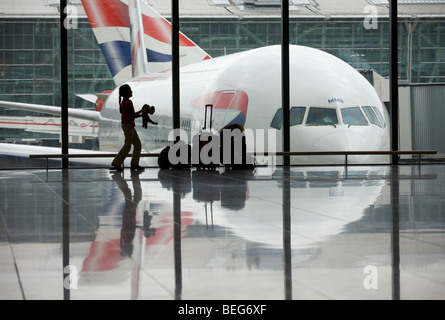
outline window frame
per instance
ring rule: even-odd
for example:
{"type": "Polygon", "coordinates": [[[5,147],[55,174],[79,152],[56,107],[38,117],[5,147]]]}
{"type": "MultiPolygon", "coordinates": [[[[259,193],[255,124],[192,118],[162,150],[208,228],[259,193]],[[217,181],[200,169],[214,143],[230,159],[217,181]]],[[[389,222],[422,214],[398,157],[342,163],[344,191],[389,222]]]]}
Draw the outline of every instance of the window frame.
{"type": "MultiPolygon", "coordinates": [[[[290,114],[290,127],[296,126],[299,125],[304,125],[306,113],[308,107],[304,106],[292,106],[289,112],[290,114]],[[296,114],[296,116],[302,115],[301,119],[298,119],[297,123],[292,121],[292,111],[298,109],[303,109],[303,111],[296,114]]],[[[283,119],[283,110],[282,108],[278,108],[274,115],[270,124],[270,128],[271,127],[275,129],[280,130],[282,129],[283,119]]]]}
{"type": "Polygon", "coordinates": [[[331,107],[315,106],[311,106],[307,112],[306,121],[303,123],[307,126],[335,126],[340,125],[340,118],[338,112],[338,108],[336,107],[331,107]],[[312,109],[320,109],[333,110],[335,113],[336,118],[337,122],[335,123],[308,123],[310,113],[312,109]]]}
{"type": "MultiPolygon", "coordinates": [[[[347,107],[342,107],[340,108],[340,112],[342,120],[342,122],[344,125],[353,126],[368,126],[371,124],[370,123],[361,107],[359,106],[345,106],[347,107]],[[351,110],[358,110],[360,113],[364,121],[364,122],[353,123],[349,122],[345,122],[345,119],[348,119],[348,115],[345,116],[343,112],[344,111],[348,111],[351,110]]],[[[356,118],[354,115],[353,117],[354,121],[356,118]]]]}
{"type": "Polygon", "coordinates": [[[378,126],[382,128],[383,128],[383,125],[380,120],[372,106],[362,106],[362,108],[370,123],[378,126]],[[369,110],[369,112],[371,113],[371,117],[369,113],[365,110],[369,110]],[[373,118],[376,121],[374,122],[373,118]],[[371,119],[372,117],[373,119],[371,119]]]}

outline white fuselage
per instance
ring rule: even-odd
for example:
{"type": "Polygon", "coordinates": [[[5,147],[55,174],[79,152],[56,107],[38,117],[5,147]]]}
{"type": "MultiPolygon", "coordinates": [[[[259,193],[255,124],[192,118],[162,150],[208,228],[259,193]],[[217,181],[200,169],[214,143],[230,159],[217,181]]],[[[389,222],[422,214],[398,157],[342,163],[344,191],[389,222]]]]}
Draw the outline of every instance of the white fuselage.
{"type": "MultiPolygon", "coordinates": [[[[357,71],[341,60],[320,50],[299,46],[290,46],[290,61],[291,151],[366,151],[389,150],[389,119],[388,114],[373,86],[357,71]]],[[[202,130],[204,123],[204,105],[214,104],[212,127],[218,131],[228,124],[235,122],[250,130],[275,130],[276,140],[273,147],[278,151],[282,150],[282,131],[279,112],[281,105],[281,46],[270,46],[195,63],[181,68],[180,77],[180,103],[181,127],[191,137],[202,130]]],[[[156,152],[168,144],[167,137],[172,128],[172,82],[170,73],[164,76],[150,75],[140,77],[127,82],[133,89],[132,101],[137,112],[144,104],[155,105],[156,111],[152,118],[159,122],[158,126],[149,125],[148,129],[143,129],[139,121],[137,128],[146,152],[156,152]]],[[[116,151],[122,146],[123,141],[118,104],[118,87],[108,98],[101,112],[100,130],[99,137],[102,150],[116,151]]],[[[331,163],[344,158],[294,157],[291,163],[331,163]]],[[[369,158],[361,156],[349,161],[361,163],[385,161],[386,157],[369,158]]]]}

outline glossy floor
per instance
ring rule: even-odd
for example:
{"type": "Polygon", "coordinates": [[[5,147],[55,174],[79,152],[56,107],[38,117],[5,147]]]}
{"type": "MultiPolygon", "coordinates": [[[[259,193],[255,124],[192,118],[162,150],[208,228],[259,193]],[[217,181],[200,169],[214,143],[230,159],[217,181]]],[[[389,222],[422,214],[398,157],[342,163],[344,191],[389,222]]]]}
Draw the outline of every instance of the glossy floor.
{"type": "Polygon", "coordinates": [[[259,168],[254,171],[162,171],[151,167],[141,174],[131,174],[128,169],[121,174],[102,169],[41,170],[0,171],[0,299],[293,299],[445,299],[445,165],[350,167],[279,167],[275,171],[259,168]]]}

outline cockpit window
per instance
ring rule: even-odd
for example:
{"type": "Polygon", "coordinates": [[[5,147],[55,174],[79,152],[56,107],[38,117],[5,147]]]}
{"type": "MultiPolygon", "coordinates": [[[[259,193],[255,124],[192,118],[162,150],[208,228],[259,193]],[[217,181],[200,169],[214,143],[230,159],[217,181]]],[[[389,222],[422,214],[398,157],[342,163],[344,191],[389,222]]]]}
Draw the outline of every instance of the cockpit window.
{"type": "Polygon", "coordinates": [[[274,116],[270,125],[273,128],[280,130],[282,126],[282,118],[283,114],[282,109],[283,108],[278,109],[274,116]]]}
{"type": "Polygon", "coordinates": [[[342,116],[344,125],[345,124],[352,125],[367,125],[368,123],[364,115],[359,107],[352,107],[348,108],[345,108],[341,109],[342,116]]]}
{"type": "Polygon", "coordinates": [[[302,124],[305,113],[306,108],[304,107],[292,107],[290,111],[290,126],[293,126],[302,124]]]}
{"type": "Polygon", "coordinates": [[[372,107],[374,111],[382,125],[383,128],[387,127],[386,126],[385,120],[384,119],[381,113],[380,112],[377,107],[372,107]]]}
{"type": "MultiPolygon", "coordinates": [[[[292,107],[290,111],[290,126],[300,125],[303,123],[306,107],[292,107]]],[[[280,130],[282,126],[283,119],[283,115],[282,108],[281,108],[279,109],[278,109],[270,125],[273,128],[280,130]]]]}
{"type": "Polygon", "coordinates": [[[364,106],[362,107],[368,118],[371,123],[381,127],[383,127],[383,126],[380,122],[377,116],[372,108],[373,107],[368,106],[364,106]]]}
{"type": "Polygon", "coordinates": [[[309,111],[309,112],[306,123],[308,125],[337,125],[338,123],[338,119],[336,109],[319,107],[311,107],[309,111]]]}

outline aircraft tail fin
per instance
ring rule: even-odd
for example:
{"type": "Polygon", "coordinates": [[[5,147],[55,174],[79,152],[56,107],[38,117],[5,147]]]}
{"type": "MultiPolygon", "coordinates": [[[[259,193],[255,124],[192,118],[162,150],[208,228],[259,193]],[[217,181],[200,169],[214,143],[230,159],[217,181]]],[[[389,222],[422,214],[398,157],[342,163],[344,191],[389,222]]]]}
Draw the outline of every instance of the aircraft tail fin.
{"type": "MultiPolygon", "coordinates": [[[[171,40],[172,27],[171,23],[154,10],[146,1],[141,1],[142,18],[145,32],[144,39],[147,50],[148,68],[150,72],[160,72],[171,69],[172,56],[171,49],[172,38],[171,40]]],[[[208,54],[182,33],[180,32],[179,44],[180,46],[180,65],[182,66],[212,58],[208,54]]]]}
{"type": "Polygon", "coordinates": [[[141,11],[140,1],[136,0],[129,0],[128,8],[129,6],[130,26],[131,50],[132,72],[132,76],[135,77],[148,73],[148,68],[147,51],[145,47],[144,34],[144,28],[141,11]]]}
{"type": "Polygon", "coordinates": [[[90,0],[82,0],[83,6],[89,20],[91,26],[116,85],[120,84],[131,79],[132,75],[131,49],[130,42],[130,21],[128,5],[119,0],[108,0],[105,5],[102,1],[90,0]]]}
{"type": "MultiPolygon", "coordinates": [[[[171,24],[157,12],[145,0],[107,0],[106,5],[96,0],[81,0],[96,38],[103,53],[116,85],[120,84],[143,73],[154,73],[163,72],[171,69],[172,56],[171,51],[171,24]]],[[[212,58],[208,54],[189,39],[184,34],[180,33],[180,46],[181,66],[212,58]]]]}

